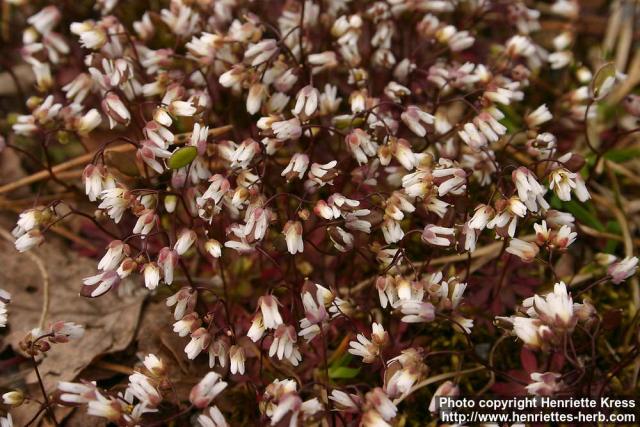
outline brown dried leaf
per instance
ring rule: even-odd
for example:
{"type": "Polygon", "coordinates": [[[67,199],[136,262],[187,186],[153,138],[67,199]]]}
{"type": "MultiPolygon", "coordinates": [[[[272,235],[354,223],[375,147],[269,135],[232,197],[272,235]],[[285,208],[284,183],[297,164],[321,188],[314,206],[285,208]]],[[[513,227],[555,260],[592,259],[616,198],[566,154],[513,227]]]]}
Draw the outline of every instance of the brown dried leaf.
{"type": "MultiPolygon", "coordinates": [[[[120,297],[113,291],[97,299],[82,298],[79,294],[82,278],[95,273],[95,261],[80,257],[64,249],[58,241],[51,241],[36,249],[36,253],[44,263],[50,277],[50,306],[47,322],[58,320],[72,321],[85,326],[86,332],[80,340],[64,344],[55,344],[39,366],[47,391],[54,391],[58,381],[71,381],[98,356],[123,350],[130,344],[138,324],[144,296],[120,297]]],[[[18,352],[20,341],[30,329],[37,326],[43,302],[42,277],[29,258],[18,253],[8,241],[0,240],[0,286],[12,294],[12,300],[9,308],[8,335],[4,340],[18,352]]],[[[33,372],[23,380],[26,386],[34,384],[37,380],[33,372]]],[[[14,418],[17,426],[22,424],[21,411],[14,411],[14,418]]],[[[1,225],[7,229],[6,223],[1,225]]]]}

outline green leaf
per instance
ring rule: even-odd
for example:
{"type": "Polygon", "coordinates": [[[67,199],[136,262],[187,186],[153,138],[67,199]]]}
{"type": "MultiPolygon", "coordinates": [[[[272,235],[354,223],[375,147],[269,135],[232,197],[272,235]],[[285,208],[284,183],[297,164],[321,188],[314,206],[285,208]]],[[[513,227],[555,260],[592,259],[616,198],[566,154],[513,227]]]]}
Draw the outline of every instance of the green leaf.
{"type": "Polygon", "coordinates": [[[168,160],[168,167],[171,169],[179,169],[184,167],[188,165],[195,159],[197,155],[197,151],[196,147],[191,146],[188,146],[177,149],[168,160]]]}
{"type": "Polygon", "coordinates": [[[612,161],[616,163],[622,163],[632,159],[640,157],[640,149],[636,148],[626,148],[622,149],[614,149],[607,151],[604,157],[608,160],[612,161]]]}
{"type": "Polygon", "coordinates": [[[606,231],[605,226],[600,222],[598,218],[583,206],[592,207],[591,203],[587,203],[579,204],[572,200],[563,203],[563,208],[575,216],[577,220],[584,224],[589,226],[600,231],[606,231]]]}
{"type": "MultiPolygon", "coordinates": [[[[606,225],[606,231],[612,234],[621,235],[622,229],[617,221],[609,221],[606,225]]],[[[607,241],[606,245],[603,251],[604,253],[615,254],[617,248],[621,242],[612,239],[607,241]]]]}
{"type": "Polygon", "coordinates": [[[504,105],[500,105],[499,109],[502,111],[505,117],[499,121],[502,125],[506,126],[509,133],[514,133],[518,131],[522,126],[522,121],[517,113],[509,106],[504,105]]]}
{"type": "Polygon", "coordinates": [[[349,379],[353,378],[357,376],[361,369],[362,368],[353,368],[342,366],[333,369],[329,369],[329,377],[332,379],[349,379]]]}

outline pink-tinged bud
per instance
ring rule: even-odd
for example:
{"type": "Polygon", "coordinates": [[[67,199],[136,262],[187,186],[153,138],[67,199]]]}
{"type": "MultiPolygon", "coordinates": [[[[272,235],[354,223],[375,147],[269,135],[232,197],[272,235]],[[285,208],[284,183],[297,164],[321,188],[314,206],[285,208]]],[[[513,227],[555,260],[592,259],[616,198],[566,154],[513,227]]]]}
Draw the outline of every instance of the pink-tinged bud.
{"type": "Polygon", "coordinates": [[[73,322],[58,321],[51,324],[48,333],[53,334],[53,335],[50,339],[51,341],[59,343],[65,343],[71,340],[77,339],[81,338],[84,334],[84,327],[80,325],[73,322]]]}
{"type": "Polygon", "coordinates": [[[134,271],[138,268],[138,265],[136,261],[131,258],[125,258],[119,266],[117,270],[117,273],[121,279],[123,279],[127,277],[134,271]]]}
{"type": "Polygon", "coordinates": [[[108,93],[102,102],[102,111],[108,116],[110,123],[110,128],[113,129],[117,123],[128,125],[131,119],[131,116],[129,111],[116,93],[108,93]]]}
{"type": "Polygon", "coordinates": [[[176,242],[174,246],[174,250],[176,251],[178,255],[182,255],[188,251],[197,239],[197,235],[196,235],[195,231],[187,229],[183,229],[179,234],[176,242]]]}
{"type": "Polygon", "coordinates": [[[135,234],[148,235],[157,222],[158,218],[154,211],[150,209],[144,209],[140,215],[133,229],[133,233],[135,234]]]}
{"type": "Polygon", "coordinates": [[[173,331],[179,335],[180,337],[184,337],[195,331],[200,328],[202,323],[197,312],[193,312],[184,316],[184,317],[173,324],[173,331]]]}
{"type": "Polygon", "coordinates": [[[173,281],[174,270],[177,265],[179,257],[176,251],[166,247],[160,250],[158,257],[158,265],[162,268],[164,281],[165,283],[170,285],[173,281]]]}
{"type": "Polygon", "coordinates": [[[207,407],[215,397],[223,391],[227,387],[227,383],[221,380],[221,376],[214,372],[209,372],[197,385],[193,387],[188,398],[194,406],[201,409],[207,407]]]}
{"type": "Polygon", "coordinates": [[[611,277],[611,279],[614,284],[618,284],[633,276],[637,272],[638,258],[636,257],[627,257],[620,261],[612,264],[608,268],[607,272],[611,277]]]}
{"type": "Polygon", "coordinates": [[[171,306],[175,305],[174,316],[175,319],[178,320],[182,319],[185,315],[185,314],[193,311],[197,301],[197,291],[188,287],[186,287],[181,289],[175,294],[168,298],[167,297],[166,306],[171,306]]]}

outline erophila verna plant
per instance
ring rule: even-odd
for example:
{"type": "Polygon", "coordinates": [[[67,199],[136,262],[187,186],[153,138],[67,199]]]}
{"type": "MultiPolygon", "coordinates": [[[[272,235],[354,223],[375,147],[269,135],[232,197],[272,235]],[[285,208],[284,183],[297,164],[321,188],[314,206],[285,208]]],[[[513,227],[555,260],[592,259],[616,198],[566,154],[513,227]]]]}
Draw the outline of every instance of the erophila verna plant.
{"type": "MultiPolygon", "coordinates": [[[[4,117],[4,147],[41,172],[31,207],[21,212],[13,233],[17,250],[24,253],[42,244],[56,225],[78,220],[105,249],[96,260],[95,273],[76,283],[83,298],[144,291],[149,301],[164,301],[175,334],[183,338],[183,364],[192,370],[190,394],[175,392],[175,366],[153,354],[140,354],[131,376],[117,384],[83,376],[37,395],[14,389],[3,396],[7,405],[39,400],[41,416],[60,426],[53,409],[72,405],[119,426],[190,425],[367,426],[424,425],[439,419],[433,396],[566,396],[638,395],[640,290],[637,278],[638,195],[639,71],[581,32],[585,10],[608,15],[609,2],[487,0],[291,0],[51,1],[3,1],[13,47],[2,61],[25,61],[34,72],[35,86],[20,88],[20,104],[4,117]],[[63,173],[81,167],[81,176],[63,173]]],[[[81,325],[56,319],[29,332],[20,346],[35,367],[60,345],[83,346],[81,325]]],[[[10,294],[0,293],[0,319],[5,326],[10,294]]],[[[0,194],[21,186],[9,183],[0,194]]],[[[11,425],[10,414],[0,424],[11,425]]]]}

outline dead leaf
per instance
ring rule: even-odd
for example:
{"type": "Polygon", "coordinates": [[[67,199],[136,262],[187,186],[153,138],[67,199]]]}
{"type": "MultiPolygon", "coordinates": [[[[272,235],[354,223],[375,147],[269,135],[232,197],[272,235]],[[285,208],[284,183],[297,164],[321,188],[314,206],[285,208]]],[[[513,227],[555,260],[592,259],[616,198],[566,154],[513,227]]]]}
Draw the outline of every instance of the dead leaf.
{"type": "MultiPolygon", "coordinates": [[[[50,277],[50,305],[47,323],[56,320],[72,321],[84,325],[87,331],[80,340],[64,344],[55,344],[39,367],[47,391],[52,392],[59,381],[71,381],[98,356],[124,350],[130,343],[137,328],[144,296],[120,297],[113,291],[99,298],[89,299],[80,296],[79,291],[83,277],[95,274],[96,261],[80,257],[66,249],[54,238],[35,250],[45,265],[50,277]]],[[[30,329],[37,326],[43,301],[41,276],[28,257],[19,254],[11,244],[3,240],[0,243],[0,286],[12,294],[12,300],[9,308],[8,335],[4,340],[19,352],[18,343],[30,329]]],[[[15,425],[22,425],[33,412],[13,411],[15,425]]],[[[35,372],[24,378],[25,386],[36,384],[35,372]]]]}

